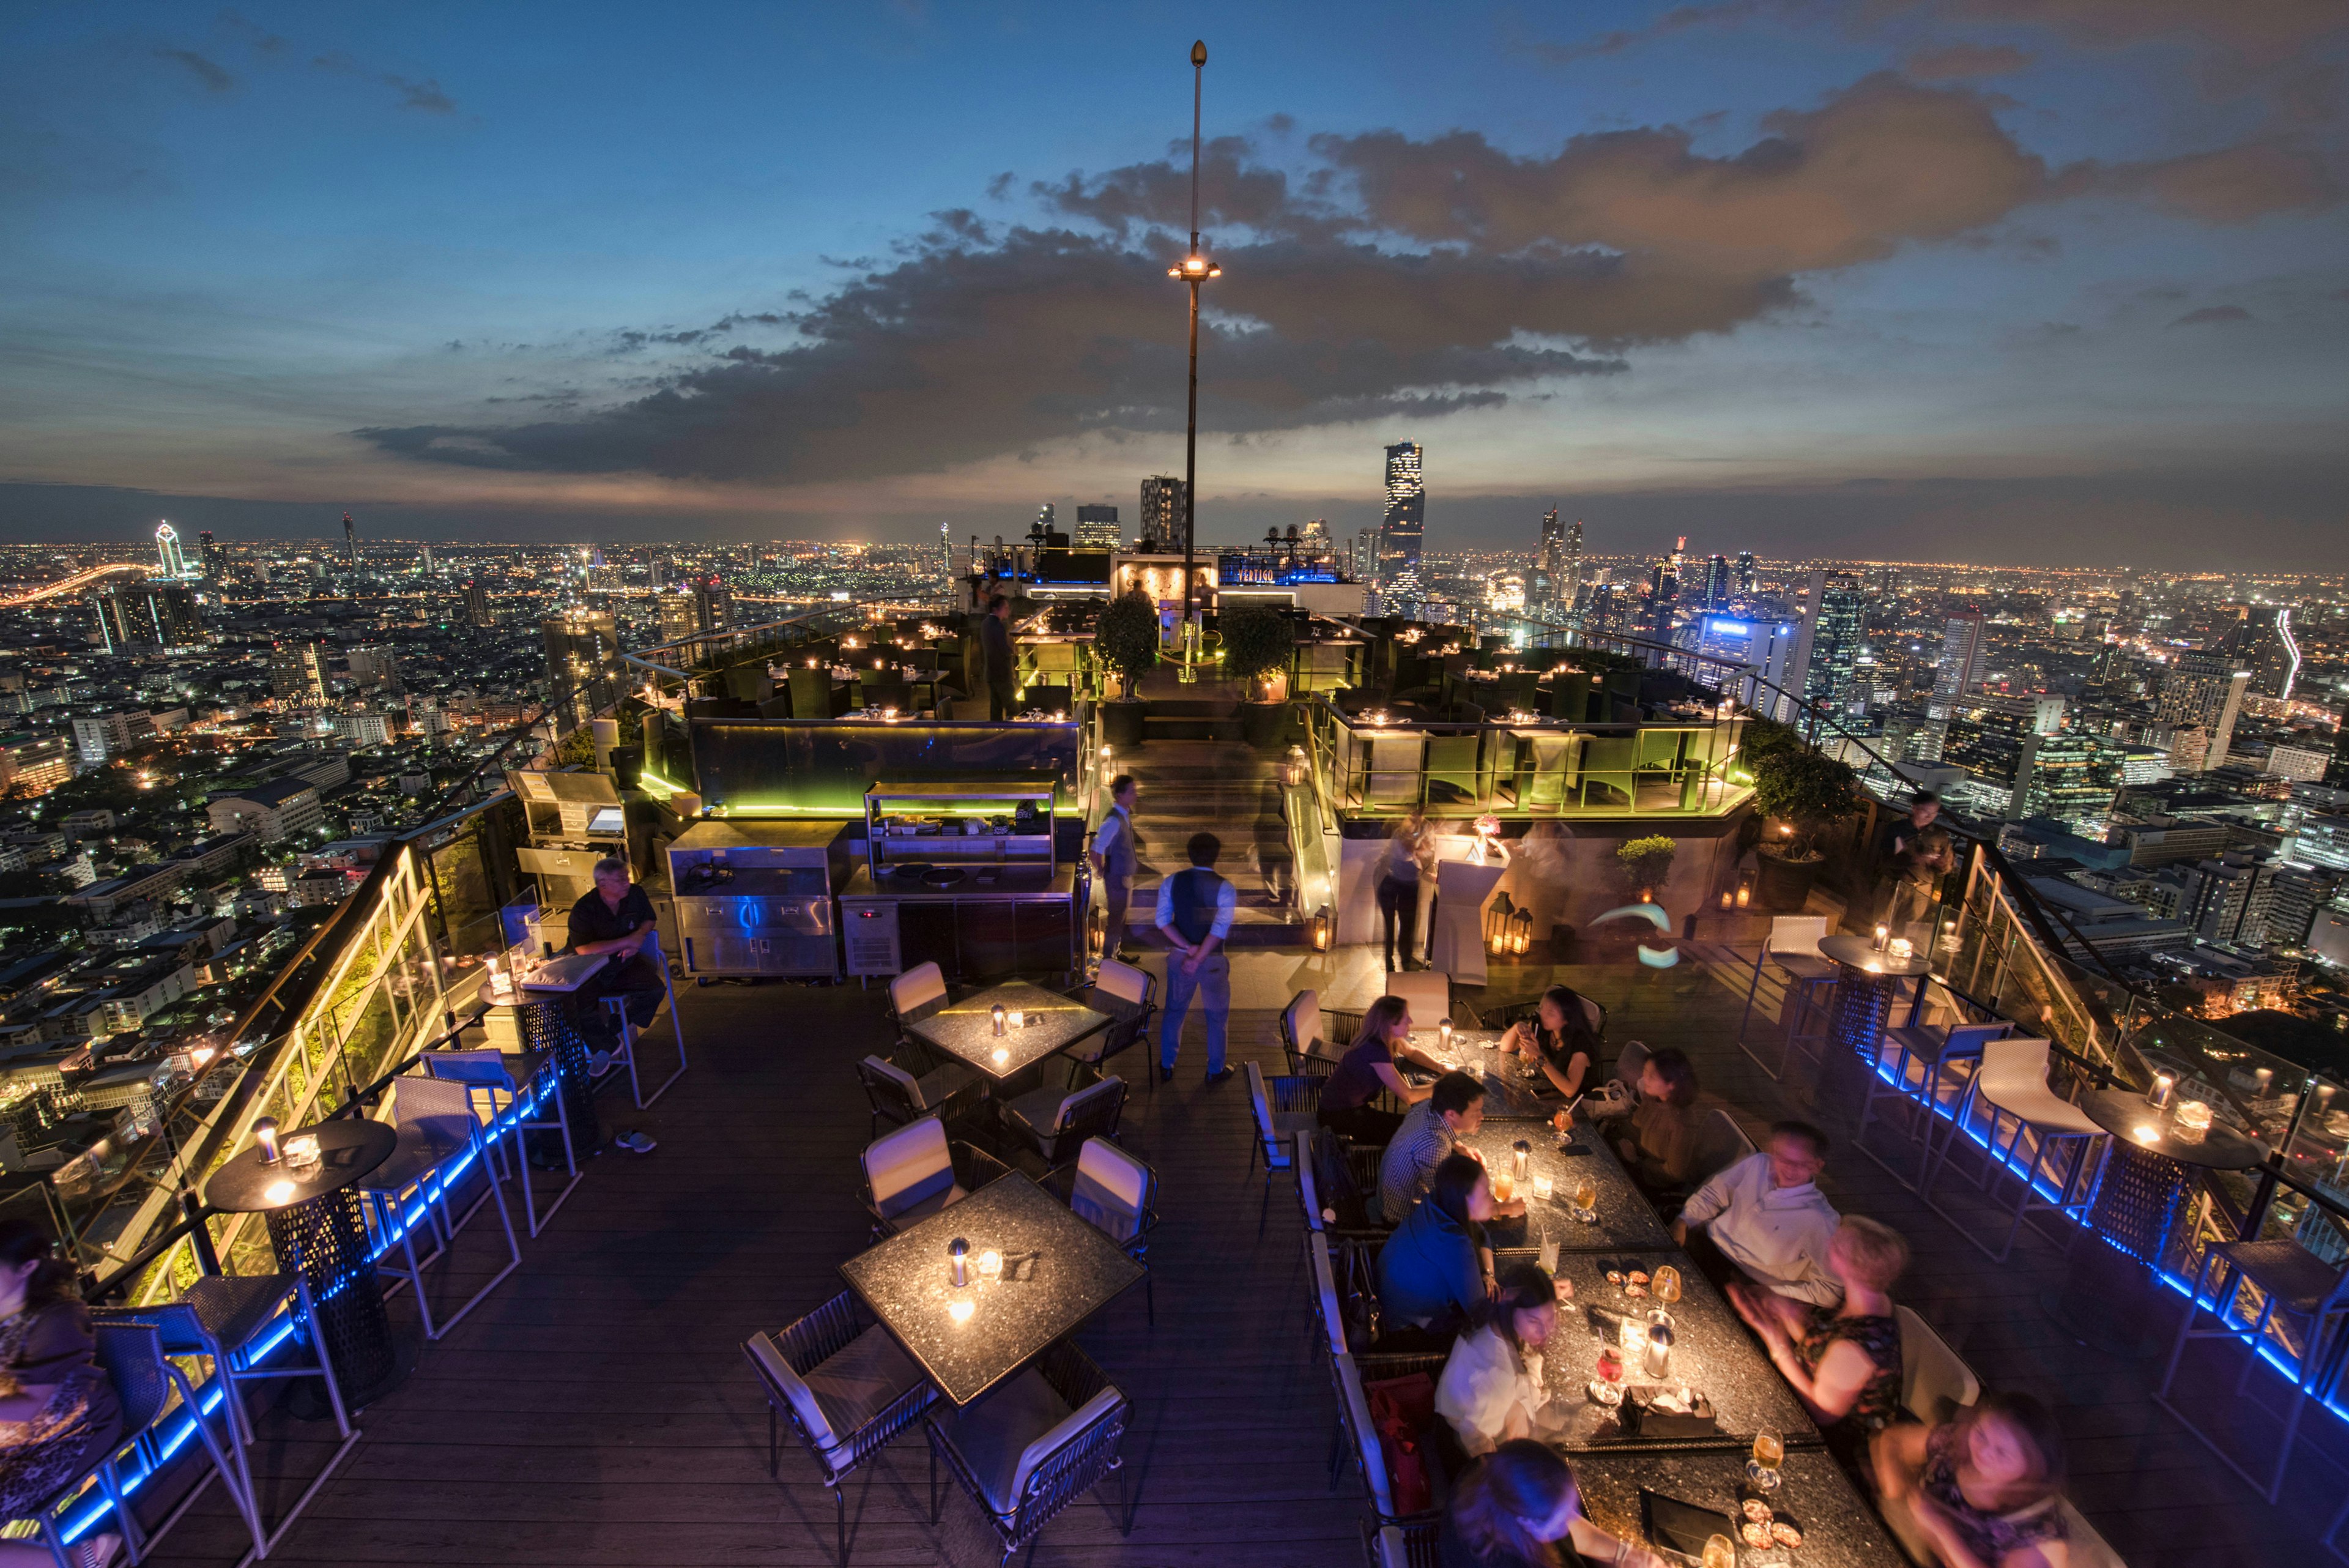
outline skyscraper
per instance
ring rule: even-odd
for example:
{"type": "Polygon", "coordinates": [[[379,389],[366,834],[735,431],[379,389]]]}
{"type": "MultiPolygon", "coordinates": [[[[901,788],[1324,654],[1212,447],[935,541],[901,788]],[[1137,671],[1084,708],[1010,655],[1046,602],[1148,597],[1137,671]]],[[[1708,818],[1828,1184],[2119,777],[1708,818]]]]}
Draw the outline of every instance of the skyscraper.
{"type": "Polygon", "coordinates": [[[1078,548],[1117,549],[1123,543],[1117,506],[1102,504],[1081,504],[1078,508],[1073,543],[1078,548]]]}
{"type": "Polygon", "coordinates": [[[356,541],[356,524],[351,515],[347,511],[343,514],[342,524],[346,538],[347,565],[352,571],[357,572],[358,566],[356,541]]]}
{"type": "Polygon", "coordinates": [[[488,593],[484,585],[479,578],[468,579],[462,593],[468,623],[476,628],[488,628],[495,624],[488,593]]]}
{"type": "Polygon", "coordinates": [[[1651,568],[1644,634],[1658,641],[1671,641],[1674,609],[1679,597],[1682,556],[1677,548],[1671,556],[1657,558],[1651,568]]]}
{"type": "Polygon", "coordinates": [[[435,572],[435,566],[432,546],[427,543],[422,545],[420,568],[423,575],[429,576],[435,572]]]}
{"type": "Polygon", "coordinates": [[[2232,655],[2220,651],[2199,650],[2181,654],[2165,678],[2155,711],[2158,721],[2179,728],[2200,727],[2209,735],[2200,765],[2203,772],[2224,765],[2244,693],[2250,685],[2252,671],[2240,667],[2232,655]]]}
{"type": "Polygon", "coordinates": [[[313,641],[274,643],[271,657],[271,680],[273,693],[279,702],[305,706],[326,701],[323,659],[318,646],[313,641]]]}
{"type": "Polygon", "coordinates": [[[1859,684],[1858,659],[1865,630],[1865,594],[1856,574],[1812,571],[1806,613],[1806,637],[1795,662],[1803,670],[1802,696],[1824,711],[1849,714],[1864,704],[1866,695],[1859,684]]]}
{"type": "Polygon", "coordinates": [[[155,535],[159,561],[158,576],[165,579],[176,581],[190,576],[176,530],[166,521],[160,524],[155,535]]]}
{"type": "Polygon", "coordinates": [[[2251,689],[2263,694],[2287,699],[2292,695],[2302,660],[2291,624],[2292,609],[2288,607],[2255,606],[2249,607],[2243,626],[2227,639],[2226,651],[2252,674],[2251,689]]]}
{"type": "Polygon", "coordinates": [[[203,577],[217,585],[223,578],[223,563],[212,533],[207,529],[199,533],[199,563],[203,577]]]}
{"type": "Polygon", "coordinates": [[[95,598],[102,645],[111,653],[197,647],[205,639],[193,589],[181,584],[156,581],[144,584],[122,585],[102,590],[95,598]]]}
{"type": "Polygon", "coordinates": [[[1756,590],[1757,576],[1754,556],[1750,552],[1740,552],[1735,558],[1733,578],[1736,594],[1752,596],[1756,590]]]}
{"type": "Polygon", "coordinates": [[[1385,447],[1385,503],[1378,549],[1377,572],[1383,607],[1389,614],[1423,597],[1422,550],[1424,521],[1423,449],[1416,442],[1402,442],[1385,447]]]}
{"type": "Polygon", "coordinates": [[[1299,533],[1299,553],[1306,558],[1315,560],[1328,559],[1333,553],[1334,545],[1327,518],[1315,518],[1308,521],[1299,533]]]}
{"type": "Polygon", "coordinates": [[[700,633],[709,636],[720,635],[735,629],[734,611],[730,590],[720,579],[713,576],[698,580],[694,586],[695,618],[700,633]]]}
{"type": "Polygon", "coordinates": [[[1909,754],[1920,761],[1934,762],[1942,758],[1955,700],[1981,682],[1983,664],[1984,620],[1978,612],[1963,611],[1947,617],[1943,642],[1937,664],[1933,695],[1927,704],[1928,722],[1912,738],[1909,754]]]}
{"type": "Polygon", "coordinates": [[[616,621],[611,613],[573,609],[542,622],[552,694],[564,717],[568,728],[613,701],[620,666],[616,621]]]}
{"type": "Polygon", "coordinates": [[[1052,534],[1057,531],[1056,505],[1050,502],[1041,504],[1030,532],[1039,540],[1048,540],[1052,534]]]}
{"type": "Polygon", "coordinates": [[[1142,480],[1140,494],[1140,539],[1161,549],[1181,544],[1185,483],[1179,476],[1154,475],[1142,480]]]}
{"type": "Polygon", "coordinates": [[[1558,586],[1559,605],[1563,613],[1570,615],[1579,601],[1586,573],[1583,519],[1577,517],[1566,530],[1563,550],[1563,574],[1558,586]]]}
{"type": "Polygon", "coordinates": [[[1713,554],[1707,559],[1702,591],[1702,607],[1709,611],[1723,609],[1733,597],[1730,564],[1723,555],[1713,554]]]}
{"type": "Polygon", "coordinates": [[[1543,515],[1540,525],[1539,546],[1536,567],[1526,589],[1527,611],[1538,618],[1554,618],[1558,612],[1559,587],[1564,571],[1564,530],[1555,505],[1543,515]]]}

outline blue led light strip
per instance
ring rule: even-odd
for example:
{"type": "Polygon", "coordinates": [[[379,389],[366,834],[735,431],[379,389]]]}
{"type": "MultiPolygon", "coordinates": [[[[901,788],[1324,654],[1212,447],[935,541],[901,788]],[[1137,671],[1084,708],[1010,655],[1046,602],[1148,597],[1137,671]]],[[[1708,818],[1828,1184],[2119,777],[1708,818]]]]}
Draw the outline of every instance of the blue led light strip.
{"type": "MultiPolygon", "coordinates": [[[[421,1192],[412,1207],[403,1205],[395,1225],[383,1229],[368,1256],[380,1258],[425,1219],[429,1207],[467,1169],[480,1153],[514,1131],[554,1089],[550,1085],[534,1085],[485,1126],[482,1143],[440,1171],[429,1192],[421,1192]]],[[[62,1540],[68,1545],[108,1519],[113,1511],[102,1490],[93,1486],[85,1490],[86,1501],[59,1525],[62,1540]]],[[[155,1438],[157,1464],[169,1461],[197,1434],[193,1417],[183,1407],[166,1417],[155,1438]]],[[[297,1324],[290,1311],[272,1321],[246,1348],[247,1366],[264,1361],[294,1335],[297,1324]]],[[[200,1410],[208,1415],[218,1408],[226,1393],[224,1382],[216,1376],[196,1386],[200,1410]]],[[[127,1500],[154,1474],[155,1465],[140,1465],[135,1471],[126,1466],[118,1471],[120,1494],[127,1500]]],[[[325,1295],[331,1298],[349,1282],[344,1279],[329,1288],[325,1295]]],[[[517,1165],[523,1180],[528,1180],[526,1166],[517,1165]]]]}

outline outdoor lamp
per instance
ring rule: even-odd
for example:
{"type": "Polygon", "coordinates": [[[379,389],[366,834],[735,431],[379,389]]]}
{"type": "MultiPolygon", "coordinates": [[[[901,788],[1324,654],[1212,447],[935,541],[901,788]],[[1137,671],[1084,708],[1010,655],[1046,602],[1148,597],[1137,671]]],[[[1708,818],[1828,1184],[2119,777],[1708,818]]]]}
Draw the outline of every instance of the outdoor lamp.
{"type": "Polygon", "coordinates": [[[1485,935],[1488,954],[1500,956],[1506,952],[1509,941],[1508,923],[1515,908],[1507,893],[1502,892],[1496,896],[1491,909],[1486,917],[1485,935]]]}
{"type": "Polygon", "coordinates": [[[260,1151],[260,1162],[266,1167],[279,1164],[281,1157],[279,1143],[279,1125],[275,1118],[264,1116],[256,1120],[253,1127],[253,1134],[260,1151]]]}
{"type": "Polygon", "coordinates": [[[1317,910],[1312,919],[1310,927],[1311,945],[1316,951],[1328,951],[1330,946],[1331,937],[1331,922],[1330,909],[1325,905],[1317,910]]]}
{"type": "Polygon", "coordinates": [[[1531,940],[1532,917],[1529,909],[1520,909],[1511,921],[1510,952],[1514,956],[1524,956],[1528,953],[1531,940]]]}

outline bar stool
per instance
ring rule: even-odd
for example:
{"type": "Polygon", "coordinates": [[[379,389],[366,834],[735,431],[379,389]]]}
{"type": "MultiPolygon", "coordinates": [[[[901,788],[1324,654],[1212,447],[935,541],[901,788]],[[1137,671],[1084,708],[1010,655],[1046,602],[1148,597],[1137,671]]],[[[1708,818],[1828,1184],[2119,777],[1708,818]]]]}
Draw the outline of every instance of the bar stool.
{"type": "Polygon", "coordinates": [[[412,1286],[428,1339],[438,1340],[519,1266],[521,1256],[495,1164],[488,1157],[468,1086],[430,1077],[402,1077],[397,1081],[398,1145],[385,1163],[354,1185],[369,1207],[375,1225],[378,1271],[412,1286]],[[509,1250],[509,1261],[453,1314],[436,1324],[425,1285],[424,1267],[452,1251],[457,1233],[486,1202],[495,1202],[509,1250]],[[450,1190],[470,1164],[480,1167],[488,1190],[460,1216],[451,1210],[450,1190]],[[429,1227],[432,1247],[419,1258],[413,1234],[418,1223],[429,1227]],[[404,1267],[389,1260],[395,1242],[406,1259],[404,1267]]]}
{"type": "Polygon", "coordinates": [[[2273,1504],[2279,1498],[2301,1418],[2309,1399],[2331,1381],[2344,1344],[2349,1339],[2334,1331],[2349,1310],[2349,1269],[2325,1262],[2292,1239],[2214,1243],[2206,1248],[2156,1400],[2273,1504]],[[2276,1314],[2306,1321],[2307,1328],[2281,1443],[2271,1474],[2257,1477],[2198,1424],[2189,1410],[2168,1398],[2188,1341],[2199,1338],[2229,1338],[2245,1344],[2244,1364],[2232,1393],[2239,1405],[2261,1357],[2261,1342],[2276,1314]],[[2246,1326],[2231,1326],[2230,1320],[2233,1301],[2246,1283],[2261,1295],[2260,1312],[2246,1326]],[[2218,1328],[2195,1329],[2196,1320],[2206,1311],[2218,1320],[2218,1328]],[[2203,1303],[2203,1285],[2215,1272],[2218,1280],[2209,1306],[2203,1303]]]}
{"type": "Polygon", "coordinates": [[[656,933],[642,950],[654,963],[663,981],[668,1016],[678,1054],[678,1066],[655,1088],[649,1099],[643,1095],[635,1048],[641,1033],[627,1017],[625,996],[608,996],[603,999],[603,1006],[615,1023],[616,1044],[604,1069],[590,1079],[600,1086],[600,1080],[625,1064],[627,1072],[636,1109],[649,1108],[688,1069],[687,1047],[668,965],[656,933]]]}
{"type": "Polygon", "coordinates": [[[1776,916],[1757,954],[1737,1038],[1738,1046],[1775,1080],[1785,1076],[1800,1046],[1825,1046],[1829,1006],[1826,996],[1839,978],[1838,967],[1820,952],[1819,942],[1829,933],[1826,917],[1776,916]],[[1764,970],[1775,968],[1784,981],[1780,1022],[1783,1044],[1779,1064],[1774,1068],[1746,1044],[1746,1033],[1764,970]],[[1806,1029],[1804,1024],[1815,1014],[1818,1028],[1806,1029]]]}
{"type": "Polygon", "coordinates": [[[2052,1044],[2046,1039],[2007,1039],[1985,1042],[1980,1064],[1959,1104],[1952,1129],[1943,1137],[1939,1154],[1929,1157],[1917,1187],[1918,1195],[1995,1262],[2005,1262],[2026,1216],[2034,1210],[2060,1213],[2080,1221],[2093,1192],[2095,1163],[2089,1157],[2110,1135],[2083,1112],[2051,1091],[2047,1079],[2052,1044]],[[2005,1243],[1995,1252],[1932,1199],[1930,1187],[1944,1172],[1958,1142],[1966,1136],[1971,1112],[1978,1102],[1992,1110],[1978,1189],[1987,1192],[1992,1174],[2001,1168],[2018,1179],[2018,1195],[2005,1243]],[[2074,1152],[2053,1202],[2035,1202],[2037,1175],[2059,1144],[2070,1144],[2074,1152]],[[2001,1121],[2013,1116],[2015,1129],[2002,1156],[1997,1147],[2001,1121]],[[2035,1142],[2027,1166],[2015,1166],[2024,1132],[2033,1133],[2035,1142]]]}
{"type": "Polygon", "coordinates": [[[573,1154],[566,1100],[550,1073],[554,1060],[551,1053],[502,1053],[492,1048],[428,1052],[419,1058],[429,1076],[465,1086],[469,1106],[492,1126],[502,1115],[515,1115],[510,1129],[517,1135],[533,1131],[558,1133],[568,1178],[543,1216],[536,1209],[536,1191],[526,1159],[506,1167],[510,1143],[503,1137],[489,1139],[490,1156],[516,1181],[524,1198],[528,1231],[534,1239],[583,1179],[573,1154]],[[552,1103],[553,1117],[526,1114],[552,1103]],[[532,1094],[529,1105],[523,1104],[525,1088],[532,1094]]]}
{"type": "Polygon", "coordinates": [[[1867,1147],[1864,1141],[1878,1095],[1889,1095],[1908,1102],[1910,1107],[1909,1137],[1917,1147],[1920,1181],[1936,1137],[1943,1067],[1958,1060],[1979,1061],[1985,1043],[2007,1037],[2013,1026],[2005,1020],[1984,1023],[1908,1024],[1887,1029],[1877,1071],[1868,1074],[1853,1146],[1904,1185],[1913,1187],[1891,1164],[1867,1147]],[[1920,1082],[1912,1094],[1908,1076],[1912,1065],[1920,1069],[1920,1082]],[[1884,1054],[1893,1057],[1889,1083],[1882,1069],[1884,1054]]]}

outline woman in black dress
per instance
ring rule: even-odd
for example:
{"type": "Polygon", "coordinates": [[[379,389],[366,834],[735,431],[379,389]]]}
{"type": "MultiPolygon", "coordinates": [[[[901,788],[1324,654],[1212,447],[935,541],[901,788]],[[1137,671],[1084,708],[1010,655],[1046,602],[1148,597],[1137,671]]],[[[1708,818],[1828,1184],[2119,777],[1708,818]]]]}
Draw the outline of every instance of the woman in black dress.
{"type": "MultiPolygon", "coordinates": [[[[87,1310],[72,1293],[73,1271],[57,1256],[50,1236],[25,1220],[0,1221],[0,1519],[35,1518],[63,1489],[88,1471],[121,1437],[121,1417],[110,1381],[95,1361],[95,1344],[87,1310]]],[[[87,1535],[67,1552],[73,1568],[104,1568],[122,1544],[118,1534],[87,1535]]],[[[0,1567],[54,1563],[47,1547],[29,1542],[0,1542],[0,1567]]]]}

